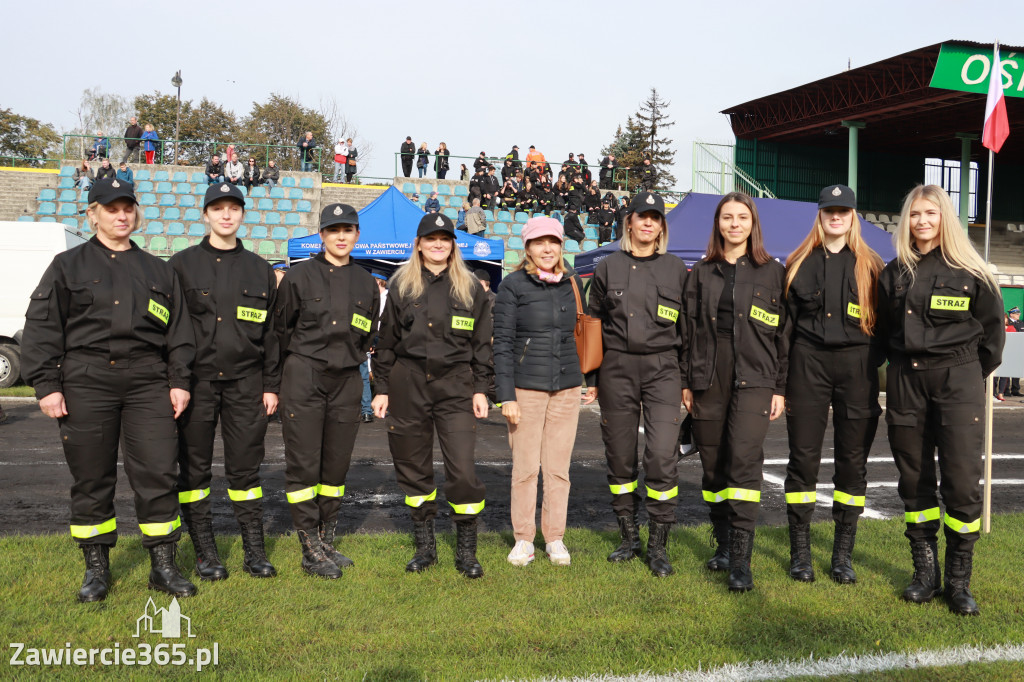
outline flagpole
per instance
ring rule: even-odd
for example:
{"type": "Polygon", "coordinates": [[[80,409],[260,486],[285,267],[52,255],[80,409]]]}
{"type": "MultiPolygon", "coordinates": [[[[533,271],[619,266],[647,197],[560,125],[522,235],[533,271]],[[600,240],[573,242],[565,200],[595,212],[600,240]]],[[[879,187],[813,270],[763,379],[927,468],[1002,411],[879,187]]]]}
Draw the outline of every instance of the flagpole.
{"type": "MultiPolygon", "coordinates": [[[[984,437],[984,451],[985,455],[984,472],[983,522],[983,532],[988,535],[991,531],[991,496],[993,432],[993,412],[994,380],[993,375],[989,374],[985,381],[986,401],[986,413],[984,437]]],[[[994,152],[989,148],[988,153],[988,167],[985,242],[985,263],[988,268],[990,257],[990,246],[992,215],[992,205],[994,178],[994,152]]]]}

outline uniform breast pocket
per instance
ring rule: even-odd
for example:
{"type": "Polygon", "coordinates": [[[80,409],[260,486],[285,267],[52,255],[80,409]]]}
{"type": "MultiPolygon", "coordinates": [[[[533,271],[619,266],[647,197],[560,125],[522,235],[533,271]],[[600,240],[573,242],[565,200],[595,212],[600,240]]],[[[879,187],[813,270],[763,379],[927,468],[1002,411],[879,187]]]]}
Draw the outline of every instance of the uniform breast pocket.
{"type": "Polygon", "coordinates": [[[236,317],[243,325],[251,336],[261,336],[264,325],[267,323],[269,314],[268,310],[269,294],[264,287],[248,287],[243,287],[236,310],[236,317]]]}
{"type": "Polygon", "coordinates": [[[822,308],[823,302],[820,288],[809,289],[805,290],[796,290],[791,287],[789,295],[795,299],[797,305],[797,309],[802,313],[808,315],[812,315],[822,308]]]}
{"type": "Polygon", "coordinates": [[[778,292],[755,287],[753,294],[749,317],[753,326],[761,332],[772,334],[778,331],[781,317],[781,307],[779,300],[778,292]]]}
{"type": "Polygon", "coordinates": [[[163,282],[149,281],[147,295],[142,299],[145,307],[145,318],[164,328],[169,324],[172,303],[171,288],[163,282]]]}
{"type": "Polygon", "coordinates": [[[458,306],[451,306],[449,315],[450,321],[448,330],[451,336],[458,338],[471,338],[475,329],[476,322],[471,309],[458,306]]]}
{"type": "Polygon", "coordinates": [[[326,298],[322,296],[311,296],[300,300],[300,313],[299,318],[300,322],[308,324],[315,324],[321,319],[327,306],[326,298]]]}
{"type": "Polygon", "coordinates": [[[371,309],[372,301],[353,300],[352,305],[352,309],[351,316],[349,321],[351,329],[356,333],[364,336],[372,333],[373,329],[372,321],[373,317],[371,309]]]}
{"type": "Polygon", "coordinates": [[[69,303],[69,315],[73,316],[84,314],[87,310],[93,306],[97,290],[101,284],[101,279],[97,277],[92,279],[68,283],[69,303]]]}
{"type": "Polygon", "coordinates": [[[185,290],[185,297],[190,314],[194,316],[199,317],[212,313],[214,306],[210,287],[198,287],[185,290]]]}
{"type": "Polygon", "coordinates": [[[42,285],[33,291],[25,317],[30,320],[47,320],[49,316],[49,302],[52,291],[52,285],[42,285]]]}
{"type": "Polygon", "coordinates": [[[607,310],[614,310],[624,305],[626,294],[626,284],[623,282],[613,282],[608,285],[604,299],[604,303],[607,310]]]}
{"type": "Polygon", "coordinates": [[[682,293],[669,287],[659,285],[658,289],[657,308],[655,312],[655,319],[658,325],[663,326],[673,326],[677,324],[682,310],[682,293]]]}
{"type": "Polygon", "coordinates": [[[928,318],[938,324],[967,320],[971,315],[970,307],[975,291],[974,279],[957,277],[936,277],[928,299],[925,301],[928,318]]]}
{"type": "Polygon", "coordinates": [[[855,282],[852,282],[847,286],[845,308],[845,320],[850,324],[856,326],[860,325],[863,312],[861,306],[859,298],[859,291],[855,282]]]}

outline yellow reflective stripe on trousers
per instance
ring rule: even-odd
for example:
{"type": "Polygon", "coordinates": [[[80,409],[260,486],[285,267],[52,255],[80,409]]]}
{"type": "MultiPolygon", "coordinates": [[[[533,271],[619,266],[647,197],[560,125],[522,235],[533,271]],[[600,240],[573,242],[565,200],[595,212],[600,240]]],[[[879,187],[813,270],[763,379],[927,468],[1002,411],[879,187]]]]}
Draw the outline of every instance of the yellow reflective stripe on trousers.
{"type": "Polygon", "coordinates": [[[178,493],[179,503],[185,504],[186,503],[192,503],[197,502],[209,496],[210,494],[210,488],[205,488],[207,489],[183,491],[178,493]]]}
{"type": "Polygon", "coordinates": [[[173,520],[168,522],[154,523],[140,523],[139,526],[142,533],[148,536],[156,536],[169,535],[176,529],[180,527],[180,517],[177,517],[173,520]]]}
{"type": "Polygon", "coordinates": [[[319,484],[317,487],[317,493],[322,496],[339,498],[344,496],[345,486],[333,486],[325,484],[319,484]]]}
{"type": "Polygon", "coordinates": [[[294,504],[312,499],[317,495],[317,486],[313,486],[296,491],[286,493],[287,502],[294,504]]]}
{"type": "Polygon", "coordinates": [[[434,501],[436,498],[437,490],[435,489],[427,495],[417,496],[406,496],[405,500],[405,504],[412,507],[417,508],[421,506],[428,501],[434,501]]]}
{"type": "Polygon", "coordinates": [[[623,484],[610,484],[609,486],[612,494],[615,495],[631,493],[637,489],[638,485],[638,480],[623,484]]]}
{"type": "Polygon", "coordinates": [[[940,509],[937,507],[927,509],[918,511],[909,511],[905,512],[905,522],[908,523],[925,523],[923,522],[938,520],[940,517],[940,509]]]}
{"type": "Polygon", "coordinates": [[[449,503],[453,509],[457,514],[465,514],[467,515],[478,514],[482,512],[485,506],[485,501],[483,500],[477,503],[457,504],[450,502],[449,503]]]}
{"type": "Polygon", "coordinates": [[[116,531],[116,518],[112,518],[97,525],[71,525],[70,528],[71,535],[76,538],[84,539],[116,531]]]}
{"type": "Polygon", "coordinates": [[[647,486],[646,489],[647,497],[661,501],[665,501],[673,498],[678,495],[678,485],[668,491],[662,492],[657,491],[647,486]]]}
{"type": "Polygon", "coordinates": [[[848,506],[861,507],[865,507],[865,496],[854,496],[838,490],[835,490],[833,496],[835,501],[848,506]]]}
{"type": "Polygon", "coordinates": [[[253,500],[262,498],[263,494],[260,486],[246,490],[237,490],[229,489],[227,490],[230,500],[236,502],[253,500]]]}
{"type": "Polygon", "coordinates": [[[702,495],[705,502],[712,503],[722,502],[726,500],[725,494],[725,490],[717,492],[705,490],[702,490],[702,495]]]}
{"type": "Polygon", "coordinates": [[[816,491],[804,491],[800,492],[790,492],[785,495],[787,505],[788,504],[812,504],[816,503],[816,491]]]}
{"type": "Polygon", "coordinates": [[[729,488],[723,491],[728,499],[751,502],[760,502],[761,493],[757,490],[744,489],[738,488],[729,488]]]}
{"type": "Polygon", "coordinates": [[[966,523],[953,518],[948,513],[944,515],[944,523],[956,532],[961,534],[966,533],[978,532],[980,529],[980,518],[970,523],[966,523]]]}

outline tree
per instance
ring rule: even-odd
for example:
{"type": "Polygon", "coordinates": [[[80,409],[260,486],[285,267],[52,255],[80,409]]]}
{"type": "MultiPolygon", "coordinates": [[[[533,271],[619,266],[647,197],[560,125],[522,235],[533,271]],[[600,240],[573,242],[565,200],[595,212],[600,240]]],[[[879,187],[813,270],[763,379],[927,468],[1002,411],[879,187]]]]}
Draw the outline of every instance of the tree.
{"type": "MultiPolygon", "coordinates": [[[[650,156],[653,165],[657,166],[658,176],[656,189],[668,189],[675,185],[676,179],[668,170],[674,163],[674,150],[671,146],[673,140],[658,136],[661,132],[675,124],[668,118],[667,109],[670,103],[662,100],[656,89],[652,87],[648,98],[640,104],[639,110],[633,115],[628,117],[624,130],[622,125],[618,126],[611,143],[601,150],[602,155],[613,154],[621,167],[636,168],[640,166],[645,156],[650,156]]],[[[631,192],[635,190],[639,183],[639,176],[630,172],[626,189],[631,192]]]]}
{"type": "Polygon", "coordinates": [[[313,133],[325,166],[333,156],[332,133],[335,125],[320,112],[304,106],[299,101],[273,92],[265,103],[254,102],[250,113],[241,123],[241,137],[249,143],[278,146],[269,150],[270,155],[282,169],[297,169],[300,163],[297,142],[308,131],[313,133]]]}
{"type": "Polygon", "coordinates": [[[61,152],[61,137],[52,125],[43,123],[36,119],[16,114],[10,109],[0,109],[0,156],[25,157],[27,159],[11,159],[10,165],[20,165],[34,167],[43,167],[45,158],[58,158],[61,152]]]}
{"type": "MultiPolygon", "coordinates": [[[[78,137],[68,139],[66,154],[85,156],[85,150],[90,144],[94,136],[121,137],[128,123],[128,119],[132,114],[132,108],[127,98],[114,94],[102,92],[99,87],[83,90],[77,109],[73,111],[78,121],[78,125],[67,133],[78,137]]],[[[111,158],[124,150],[124,143],[117,140],[111,140],[112,146],[110,154],[111,158]]]]}
{"type": "MultiPolygon", "coordinates": [[[[178,144],[178,163],[186,165],[203,165],[215,151],[222,151],[224,147],[236,140],[240,133],[238,122],[234,114],[204,97],[197,107],[189,100],[182,100],[180,124],[178,128],[178,139],[183,141],[178,144]]],[[[177,96],[155,92],[150,95],[138,95],[133,101],[141,125],[152,124],[161,140],[174,140],[177,115],[177,96]]],[[[163,157],[167,163],[172,163],[174,155],[174,144],[166,143],[163,148],[163,157]]]]}

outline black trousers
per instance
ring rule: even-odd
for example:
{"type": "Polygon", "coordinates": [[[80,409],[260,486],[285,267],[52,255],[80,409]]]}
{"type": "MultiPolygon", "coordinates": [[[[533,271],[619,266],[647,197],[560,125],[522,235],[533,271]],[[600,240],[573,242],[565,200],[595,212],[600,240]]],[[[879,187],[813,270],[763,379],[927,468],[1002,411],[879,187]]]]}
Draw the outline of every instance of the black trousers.
{"type": "Polygon", "coordinates": [[[407,158],[403,156],[401,159],[401,163],[403,171],[403,175],[406,177],[411,177],[413,161],[411,157],[407,158]]]}
{"type": "Polygon", "coordinates": [[[320,372],[304,359],[290,354],[285,360],[280,394],[282,426],[286,459],[286,496],[296,529],[314,529],[321,523],[328,524],[335,522],[340,508],[359,423],[362,388],[362,379],[357,365],[336,375],[320,372]]]}
{"type": "Polygon", "coordinates": [[[677,353],[673,350],[656,354],[636,354],[607,350],[601,365],[598,397],[601,410],[601,425],[607,463],[613,510],[617,516],[632,515],[640,505],[639,478],[638,434],[642,412],[645,437],[643,467],[645,472],[646,508],[650,519],[660,523],[674,523],[678,494],[677,447],[681,418],[681,380],[677,353]]]}
{"type": "Polygon", "coordinates": [[[865,345],[839,349],[828,349],[798,342],[793,345],[790,355],[788,385],[793,388],[788,393],[786,403],[787,427],[790,453],[785,484],[787,515],[790,524],[810,523],[816,503],[816,488],[830,403],[832,407],[834,435],[834,488],[832,514],[835,521],[841,523],[856,523],[864,508],[867,483],[867,459],[881,412],[878,402],[878,371],[871,361],[869,347],[865,345]]]}
{"type": "Polygon", "coordinates": [[[115,545],[117,537],[114,503],[119,440],[121,444],[125,471],[132,489],[144,548],[177,541],[180,535],[180,521],[176,486],[177,470],[177,432],[167,386],[166,365],[162,362],[142,367],[120,368],[88,363],[69,354],[62,364],[62,382],[68,415],[59,419],[63,448],[74,482],[71,489],[71,533],[79,544],[115,545]]]}
{"type": "Polygon", "coordinates": [[[719,333],[718,337],[716,365],[711,385],[708,389],[694,392],[693,432],[703,466],[702,495],[709,506],[711,522],[726,522],[733,527],[753,532],[759,511],[763,462],[763,444],[770,422],[770,407],[774,389],[758,387],[737,388],[735,384],[733,337],[719,333]]]}
{"type": "Polygon", "coordinates": [[[886,417],[890,445],[899,473],[898,491],[905,507],[907,526],[905,534],[909,539],[935,539],[940,523],[944,521],[946,537],[951,546],[971,549],[979,536],[982,499],[984,412],[986,396],[980,363],[975,358],[962,365],[942,368],[918,369],[905,362],[890,364],[887,374],[887,402],[886,417]],[[937,448],[941,483],[937,485],[935,454],[937,448]],[[937,487],[945,507],[945,514],[940,514],[937,487]]]}
{"type": "Polygon", "coordinates": [[[395,467],[398,484],[406,494],[405,502],[411,509],[412,519],[417,522],[428,521],[436,516],[438,507],[433,465],[433,437],[436,429],[444,464],[444,496],[453,509],[452,519],[456,521],[473,518],[483,510],[485,503],[485,486],[476,475],[474,457],[477,423],[472,407],[473,381],[471,370],[467,368],[429,382],[423,373],[398,361],[391,371],[390,386],[397,389],[389,393],[389,411],[386,420],[390,448],[395,467]]]}
{"type": "Polygon", "coordinates": [[[212,521],[210,490],[215,434],[219,420],[224,448],[225,475],[228,481],[228,493],[236,518],[240,524],[262,522],[262,489],[260,485],[259,470],[265,455],[264,441],[267,425],[267,414],[262,400],[263,392],[262,374],[257,373],[241,379],[225,381],[193,381],[190,404],[180,418],[178,497],[185,520],[189,525],[212,521]]]}

